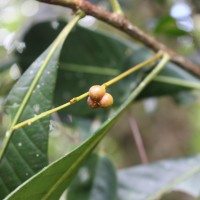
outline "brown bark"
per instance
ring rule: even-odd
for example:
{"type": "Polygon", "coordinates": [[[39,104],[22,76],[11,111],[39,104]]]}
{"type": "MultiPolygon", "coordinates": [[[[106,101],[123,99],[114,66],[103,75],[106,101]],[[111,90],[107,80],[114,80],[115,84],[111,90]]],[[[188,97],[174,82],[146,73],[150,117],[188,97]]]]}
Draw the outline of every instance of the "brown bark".
{"type": "Polygon", "coordinates": [[[169,54],[171,58],[172,61],[180,66],[186,70],[196,75],[196,76],[200,76],[200,67],[196,65],[189,60],[178,54],[151,36],[144,32],[136,26],[134,25],[128,20],[123,16],[115,14],[116,13],[111,13],[102,8],[91,3],[85,0],[40,0],[38,1],[50,4],[59,5],[70,8],[74,10],[78,10],[79,9],[86,13],[84,14],[90,15],[113,26],[127,34],[133,38],[139,41],[156,52],[161,50],[169,54]]]}

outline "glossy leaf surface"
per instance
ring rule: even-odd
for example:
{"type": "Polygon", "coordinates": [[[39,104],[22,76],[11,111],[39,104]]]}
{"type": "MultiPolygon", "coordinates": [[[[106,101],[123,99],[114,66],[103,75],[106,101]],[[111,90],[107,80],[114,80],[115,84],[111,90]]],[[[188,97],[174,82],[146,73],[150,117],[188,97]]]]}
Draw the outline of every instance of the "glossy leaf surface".
{"type": "MultiPolygon", "coordinates": [[[[74,150],[70,152],[70,153],[51,164],[47,167],[42,170],[19,187],[9,195],[6,199],[31,199],[29,200],[46,199],[51,200],[58,199],[62,193],[67,187],[71,182],[74,176],[77,171],[88,157],[96,146],[106,134],[111,126],[114,124],[117,119],[121,114],[131,103],[136,97],[135,90],[127,99],[105,123],[89,138],[83,143],[74,150]]],[[[142,87],[138,90],[141,91],[142,87]]],[[[144,86],[144,84],[141,85],[144,86]]]]}
{"type": "Polygon", "coordinates": [[[130,168],[119,170],[118,174],[119,184],[119,188],[118,195],[120,200],[123,200],[125,195],[127,200],[131,200],[134,198],[138,200],[154,200],[160,198],[164,194],[170,191],[174,190],[186,192],[195,197],[200,197],[200,186],[199,182],[200,176],[200,164],[199,166],[200,157],[199,155],[192,157],[183,159],[171,160],[165,160],[150,164],[138,166],[130,168]]]}
{"type": "MultiPolygon", "coordinates": [[[[11,123],[11,127],[22,121],[29,119],[40,113],[50,109],[53,104],[53,96],[57,74],[57,65],[59,56],[63,42],[68,32],[68,28],[65,28],[55,42],[43,53],[35,60],[18,81],[12,89],[7,97],[5,105],[8,117],[10,118],[11,123]]],[[[0,194],[2,198],[8,194],[19,185],[36,173],[48,164],[48,156],[47,152],[48,142],[48,137],[50,117],[49,116],[39,120],[30,126],[26,126],[15,131],[10,129],[5,138],[3,145],[0,166],[0,194]]]]}
{"type": "MultiPolygon", "coordinates": [[[[88,90],[93,84],[101,84],[104,82],[109,80],[123,71],[145,60],[154,54],[146,48],[137,45],[119,36],[111,36],[110,34],[97,31],[93,31],[82,27],[77,27],[66,42],[61,55],[56,90],[56,97],[53,104],[58,105],[62,104],[71,98],[80,94],[88,90]]],[[[50,22],[39,23],[31,27],[22,38],[28,46],[22,54],[18,54],[21,66],[25,69],[26,63],[28,63],[44,49],[47,45],[57,34],[64,24],[60,20],[58,30],[53,29],[50,22]],[[33,42],[39,38],[41,38],[41,42],[39,46],[36,42],[33,42]],[[48,31],[49,37],[45,37],[45,31],[48,31]]],[[[114,106],[120,105],[124,100],[126,96],[143,74],[145,70],[141,70],[139,74],[137,73],[133,74],[111,87],[110,89],[115,99],[115,103],[114,106]]],[[[175,94],[180,91],[185,90],[185,88],[168,84],[154,82],[148,89],[144,91],[140,97],[144,98],[151,96],[157,96],[171,94],[175,94]]],[[[194,81],[198,81],[196,78],[187,72],[179,68],[176,64],[169,63],[161,74],[165,75],[174,76],[185,80],[194,81]]],[[[68,109],[60,112],[64,116],[67,114],[72,114],[77,117],[84,116],[94,116],[94,112],[84,107],[85,102],[80,102],[79,104],[68,109]]]]}

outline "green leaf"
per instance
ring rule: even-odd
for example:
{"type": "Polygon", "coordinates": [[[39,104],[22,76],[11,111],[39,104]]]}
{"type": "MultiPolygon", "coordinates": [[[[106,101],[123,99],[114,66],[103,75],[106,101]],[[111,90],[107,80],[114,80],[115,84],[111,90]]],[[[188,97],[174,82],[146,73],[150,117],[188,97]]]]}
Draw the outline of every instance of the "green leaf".
{"type": "MultiPolygon", "coordinates": [[[[10,141],[6,151],[0,163],[0,193],[1,199],[23,182],[37,172],[47,165],[48,162],[47,153],[48,133],[49,129],[49,117],[40,120],[35,123],[31,126],[25,127],[17,130],[10,141]]],[[[50,61],[38,83],[37,87],[34,89],[33,93],[22,114],[19,121],[22,121],[32,117],[39,112],[44,112],[52,107],[53,93],[55,85],[57,68],[56,66],[60,48],[58,49],[50,61]]],[[[48,54],[51,48],[50,48],[42,54],[28,69],[14,86],[7,98],[6,105],[7,109],[7,113],[13,120],[27,92],[41,65],[41,64],[48,54]]]]}
{"type": "MultiPolygon", "coordinates": [[[[54,100],[54,105],[59,105],[73,97],[88,90],[93,84],[100,84],[110,79],[134,65],[151,57],[153,53],[149,49],[137,45],[131,41],[125,39],[121,36],[110,36],[108,33],[90,30],[82,27],[77,27],[66,42],[63,49],[60,59],[60,64],[56,89],[56,96],[54,100]],[[68,84],[63,85],[63,82],[67,82],[68,84]]],[[[31,27],[22,38],[22,41],[26,43],[26,48],[22,54],[18,54],[19,62],[23,69],[25,69],[26,64],[30,62],[34,57],[38,55],[57,34],[63,25],[63,21],[58,21],[59,26],[57,30],[53,29],[50,21],[36,24],[31,27]],[[41,42],[39,46],[35,41],[39,38],[41,38],[41,42]],[[45,31],[48,31],[48,37],[46,37],[45,31]]],[[[114,106],[118,106],[122,103],[133,86],[143,74],[143,69],[138,73],[133,74],[111,87],[111,92],[115,100],[114,106]]],[[[185,88],[168,84],[154,82],[140,97],[144,98],[151,96],[156,96],[173,94],[185,90],[185,88]]],[[[192,81],[198,81],[195,77],[180,68],[177,65],[170,63],[165,68],[161,75],[165,75],[176,76],[174,77],[192,81]]],[[[66,116],[68,113],[78,117],[83,116],[93,117],[95,112],[84,107],[85,102],[81,102],[77,105],[73,106],[66,110],[62,110],[60,113],[61,116],[66,116]]],[[[99,113],[104,114],[106,111],[99,113]]]]}
{"type": "Polygon", "coordinates": [[[163,35],[175,37],[180,36],[188,35],[188,32],[184,31],[185,30],[180,29],[177,27],[177,23],[175,19],[170,16],[165,16],[161,18],[160,18],[156,25],[155,30],[154,30],[156,34],[161,34],[163,35]]]}
{"type": "Polygon", "coordinates": [[[66,26],[55,41],[43,54],[38,57],[18,81],[12,89],[6,100],[6,110],[8,115],[11,119],[11,128],[5,138],[1,153],[0,172],[0,198],[2,198],[8,194],[23,182],[43,168],[48,162],[47,149],[48,145],[49,117],[44,118],[31,125],[13,131],[12,128],[17,123],[33,117],[39,113],[49,110],[52,106],[53,96],[57,74],[57,64],[62,45],[66,37],[71,29],[80,17],[78,15],[71,23],[66,26]]]}
{"type": "Polygon", "coordinates": [[[42,170],[23,184],[10,194],[8,195],[6,199],[21,199],[38,200],[38,199],[45,200],[43,199],[53,200],[58,199],[62,193],[71,182],[75,174],[85,160],[96,146],[106,134],[109,129],[114,123],[124,110],[125,110],[144,88],[156,75],[166,63],[169,59],[168,55],[164,55],[163,59],[161,61],[155,69],[148,75],[145,78],[138,86],[130,95],[126,100],[108,120],[97,130],[95,134],[88,139],[74,150],[65,156],[61,158],[42,170]]]}
{"type": "MultiPolygon", "coordinates": [[[[105,34],[94,31],[81,27],[77,27],[69,37],[65,43],[63,49],[60,59],[55,99],[54,98],[55,106],[60,105],[73,97],[85,92],[94,84],[100,84],[109,80],[120,73],[128,59],[133,53],[135,49],[134,45],[125,40],[123,41],[119,38],[112,37],[105,33],[105,34]],[[68,84],[63,84],[64,81],[68,84]]],[[[37,24],[27,31],[23,39],[26,44],[26,48],[22,54],[18,54],[20,65],[25,69],[26,64],[30,62],[50,41],[52,41],[59,31],[63,26],[63,22],[59,20],[59,26],[57,30],[53,29],[50,21],[37,24]],[[41,42],[39,46],[35,41],[39,38],[41,38],[41,42]],[[48,32],[48,37],[43,33],[48,32]]],[[[66,110],[63,110],[59,113],[64,116],[69,113],[78,116],[93,116],[95,112],[92,110],[84,106],[85,102],[81,102],[77,105],[73,106],[66,110]]],[[[122,101],[121,94],[124,94],[124,85],[120,87],[112,86],[112,95],[117,96],[115,104],[121,103],[122,101]]]]}
{"type": "Polygon", "coordinates": [[[126,196],[126,200],[130,200],[134,199],[141,200],[145,199],[148,200],[153,200],[158,199],[164,194],[168,192],[173,190],[182,191],[187,193],[195,197],[200,197],[200,166],[199,164],[200,160],[200,156],[198,155],[193,157],[174,160],[165,160],[150,164],[133,167],[125,169],[119,170],[118,174],[119,186],[118,197],[119,195],[119,200],[123,200],[126,196]]]}
{"type": "Polygon", "coordinates": [[[200,84],[200,80],[194,76],[190,74],[184,70],[180,68],[176,65],[172,63],[168,63],[164,69],[160,72],[159,76],[162,77],[168,77],[176,80],[180,80],[180,82],[184,82],[188,83],[189,86],[191,82],[191,87],[188,87],[183,84],[175,84],[172,82],[170,83],[160,79],[158,82],[155,77],[155,81],[152,82],[148,85],[140,96],[140,98],[144,98],[152,96],[160,96],[168,94],[175,95],[182,91],[188,91],[191,89],[195,89],[195,86],[193,88],[192,85],[197,85],[200,84]]]}
{"type": "Polygon", "coordinates": [[[37,199],[46,200],[44,199],[53,200],[58,199],[62,193],[71,182],[75,174],[85,160],[96,146],[100,140],[104,137],[108,130],[113,124],[122,111],[126,107],[124,107],[119,110],[108,120],[103,125],[96,133],[83,143],[74,150],[65,156],[54,162],[47,167],[42,170],[37,174],[20,186],[4,199],[11,200],[11,199],[15,200],[20,199],[39,200],[37,199]]]}
{"type": "Polygon", "coordinates": [[[103,200],[114,200],[116,199],[117,189],[117,180],[116,178],[115,169],[112,163],[107,157],[103,156],[99,156],[95,154],[92,154],[86,161],[79,171],[77,175],[70,186],[67,193],[67,200],[103,200]]]}

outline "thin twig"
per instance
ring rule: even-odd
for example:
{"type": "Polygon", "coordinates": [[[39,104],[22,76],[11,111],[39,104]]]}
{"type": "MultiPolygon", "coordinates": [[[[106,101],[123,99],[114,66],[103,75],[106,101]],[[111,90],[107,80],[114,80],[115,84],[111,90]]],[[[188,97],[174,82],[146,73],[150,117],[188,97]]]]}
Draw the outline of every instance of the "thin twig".
{"type": "Polygon", "coordinates": [[[129,116],[128,120],[132,133],[132,134],[134,138],[137,149],[142,163],[145,164],[149,163],[147,155],[143,142],[140,131],[139,130],[136,120],[133,118],[131,114],[129,114],[129,116]]]}
{"type": "MultiPolygon", "coordinates": [[[[40,114],[32,118],[26,120],[22,122],[17,124],[13,127],[12,126],[12,131],[16,130],[17,129],[26,125],[30,125],[34,122],[53,113],[65,108],[87,97],[88,96],[88,92],[85,93],[77,97],[75,97],[68,102],[62,105],[47,111],[40,114]]],[[[128,70],[121,74],[109,81],[103,84],[106,88],[107,87],[113,84],[127,76],[136,71],[147,65],[152,63],[156,61],[163,56],[163,52],[159,52],[151,58],[135,66],[134,66],[128,70]]]]}
{"type": "Polygon", "coordinates": [[[85,12],[85,14],[93,16],[96,18],[101,20],[113,26],[127,34],[133,38],[141,42],[156,52],[160,50],[164,51],[166,53],[170,56],[172,61],[188,71],[189,71],[198,76],[200,76],[200,67],[199,67],[187,59],[183,57],[167,47],[162,43],[158,41],[154,38],[143,31],[133,24],[123,16],[119,15],[115,13],[111,13],[102,8],[91,3],[85,0],[38,0],[38,1],[50,4],[59,5],[70,8],[74,10],[80,9],[81,10],[85,12]]]}
{"type": "Polygon", "coordinates": [[[135,66],[134,66],[128,70],[122,73],[116,77],[109,81],[103,84],[106,88],[107,87],[115,83],[116,82],[117,82],[127,76],[136,71],[144,66],[148,65],[154,62],[163,56],[163,51],[162,53],[161,51],[156,54],[156,55],[149,59],[135,66]]]}

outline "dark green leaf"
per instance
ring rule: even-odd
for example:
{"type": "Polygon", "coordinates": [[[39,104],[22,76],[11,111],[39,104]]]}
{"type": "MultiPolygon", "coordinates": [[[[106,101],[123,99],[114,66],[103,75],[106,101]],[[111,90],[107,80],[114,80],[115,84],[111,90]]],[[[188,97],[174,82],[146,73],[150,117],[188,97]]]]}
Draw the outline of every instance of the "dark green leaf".
{"type": "MultiPolygon", "coordinates": [[[[118,41],[118,38],[112,37],[112,38],[107,34],[103,34],[96,31],[92,31],[78,26],[69,37],[65,44],[61,55],[56,89],[55,102],[54,100],[56,106],[62,104],[73,97],[85,92],[93,85],[102,83],[109,80],[123,71],[123,67],[127,61],[128,58],[133,55],[135,48],[126,41],[118,41]]],[[[27,64],[44,49],[47,45],[58,33],[63,26],[64,22],[59,22],[59,26],[57,30],[53,29],[50,22],[44,22],[46,23],[41,23],[34,26],[27,32],[23,40],[26,44],[26,48],[22,54],[18,54],[20,59],[20,65],[25,69],[27,64]],[[39,45],[35,42],[40,38],[41,43],[39,45]],[[47,38],[45,32],[49,33],[47,38]]],[[[73,106],[67,110],[62,110],[63,116],[70,113],[80,116],[87,115],[94,115],[93,111],[84,106],[85,102],[81,102],[75,106],[73,106]]],[[[121,94],[124,94],[124,87],[114,86],[112,89],[112,94],[117,97],[115,103],[122,101],[121,94]]]]}
{"type": "MultiPolygon", "coordinates": [[[[186,91],[192,88],[190,88],[178,85],[170,84],[169,83],[153,81],[147,86],[141,95],[140,98],[143,98],[151,96],[160,96],[168,94],[175,95],[179,93],[177,92],[186,91]]],[[[167,77],[175,78],[181,80],[187,81],[193,83],[200,83],[198,79],[184,70],[180,68],[176,65],[172,63],[168,63],[166,66],[159,75],[167,77]]]]}
{"type": "MultiPolygon", "coordinates": [[[[0,198],[2,198],[8,194],[19,185],[47,165],[48,161],[47,149],[48,143],[49,119],[51,118],[47,117],[38,121],[31,126],[24,127],[19,129],[14,132],[8,143],[5,147],[5,151],[0,163],[0,198]]],[[[49,109],[52,107],[53,95],[57,74],[57,64],[61,48],[60,44],[55,50],[53,55],[48,58],[48,62],[44,65],[43,64],[44,60],[48,57],[51,49],[52,51],[52,45],[41,55],[36,59],[11,90],[7,98],[5,106],[8,115],[12,122],[16,117],[16,112],[17,114],[26,98],[31,85],[42,65],[45,67],[39,80],[36,87],[31,91],[31,95],[27,101],[26,99],[26,106],[20,111],[21,116],[17,122],[23,121],[49,109]]],[[[62,44],[64,37],[61,42],[62,44]]]]}
{"type": "Polygon", "coordinates": [[[122,200],[126,197],[126,200],[130,200],[134,199],[141,200],[155,200],[160,198],[164,194],[172,190],[176,190],[185,192],[195,197],[200,197],[200,166],[199,164],[200,160],[200,156],[198,155],[190,158],[179,159],[175,160],[165,160],[150,164],[138,166],[126,169],[119,170],[118,174],[119,184],[119,199],[122,200]]]}
{"type": "Polygon", "coordinates": [[[43,199],[54,200],[59,198],[62,193],[70,183],[75,174],[82,164],[85,159],[87,158],[98,143],[104,136],[109,128],[110,128],[120,113],[119,110],[115,115],[106,122],[96,133],[77,148],[73,151],[68,154],[50,165],[39,172],[39,173],[32,177],[26,182],[19,187],[5,199],[25,199],[34,200],[43,199]]]}
{"type": "Polygon", "coordinates": [[[116,199],[117,185],[117,181],[115,171],[115,169],[110,160],[106,157],[102,157],[95,154],[92,154],[80,170],[70,186],[68,190],[67,196],[67,200],[114,200],[116,199]]]}
{"type": "MultiPolygon", "coordinates": [[[[114,123],[121,114],[131,103],[135,99],[138,94],[145,86],[144,81],[126,100],[108,120],[88,139],[78,147],[70,153],[51,164],[46,168],[42,170],[19,187],[5,199],[25,199],[34,200],[43,199],[54,200],[59,198],[59,197],[66,188],[71,183],[72,179],[77,171],[85,160],[96,146],[106,134],[109,129],[114,123]],[[137,93],[135,92],[137,89],[137,93]]],[[[148,81],[150,78],[148,75],[148,81]]]]}
{"type": "MultiPolygon", "coordinates": [[[[100,84],[112,78],[127,69],[145,60],[154,54],[146,48],[137,45],[121,37],[111,36],[106,33],[101,33],[80,27],[77,27],[73,33],[65,43],[60,60],[60,64],[56,89],[56,96],[54,102],[55,105],[60,105],[62,104],[71,98],[80,94],[88,90],[93,84],[100,84]]],[[[22,54],[18,54],[21,66],[25,69],[26,64],[30,62],[34,57],[38,55],[57,34],[64,24],[60,20],[58,29],[56,30],[51,27],[51,22],[45,22],[34,25],[26,33],[23,38],[23,40],[26,44],[26,48],[22,54]],[[41,43],[38,45],[36,41],[40,38],[41,43]],[[46,30],[48,33],[48,37],[46,37],[46,30]]],[[[110,90],[115,100],[114,106],[120,105],[124,100],[129,92],[141,77],[142,72],[140,70],[140,75],[137,73],[128,77],[111,87],[110,90]]],[[[163,84],[156,82],[146,89],[141,96],[142,98],[151,96],[155,96],[173,94],[186,89],[185,88],[168,84],[163,84]]],[[[84,106],[85,102],[83,101],[76,105],[61,111],[62,116],[66,117],[67,114],[72,114],[77,117],[84,116],[94,116],[96,112],[84,106]]],[[[190,81],[197,80],[193,76],[181,69],[176,64],[169,64],[162,73],[163,74],[178,76],[178,78],[185,79],[186,75],[190,77],[190,81]]],[[[100,111],[99,114],[105,114],[106,111],[100,111]]]]}
{"type": "Polygon", "coordinates": [[[160,34],[168,36],[172,36],[174,37],[187,35],[189,33],[185,31],[181,29],[180,30],[177,26],[177,23],[175,19],[170,16],[165,16],[162,18],[160,18],[156,25],[155,30],[154,30],[156,34],[160,34]]]}

